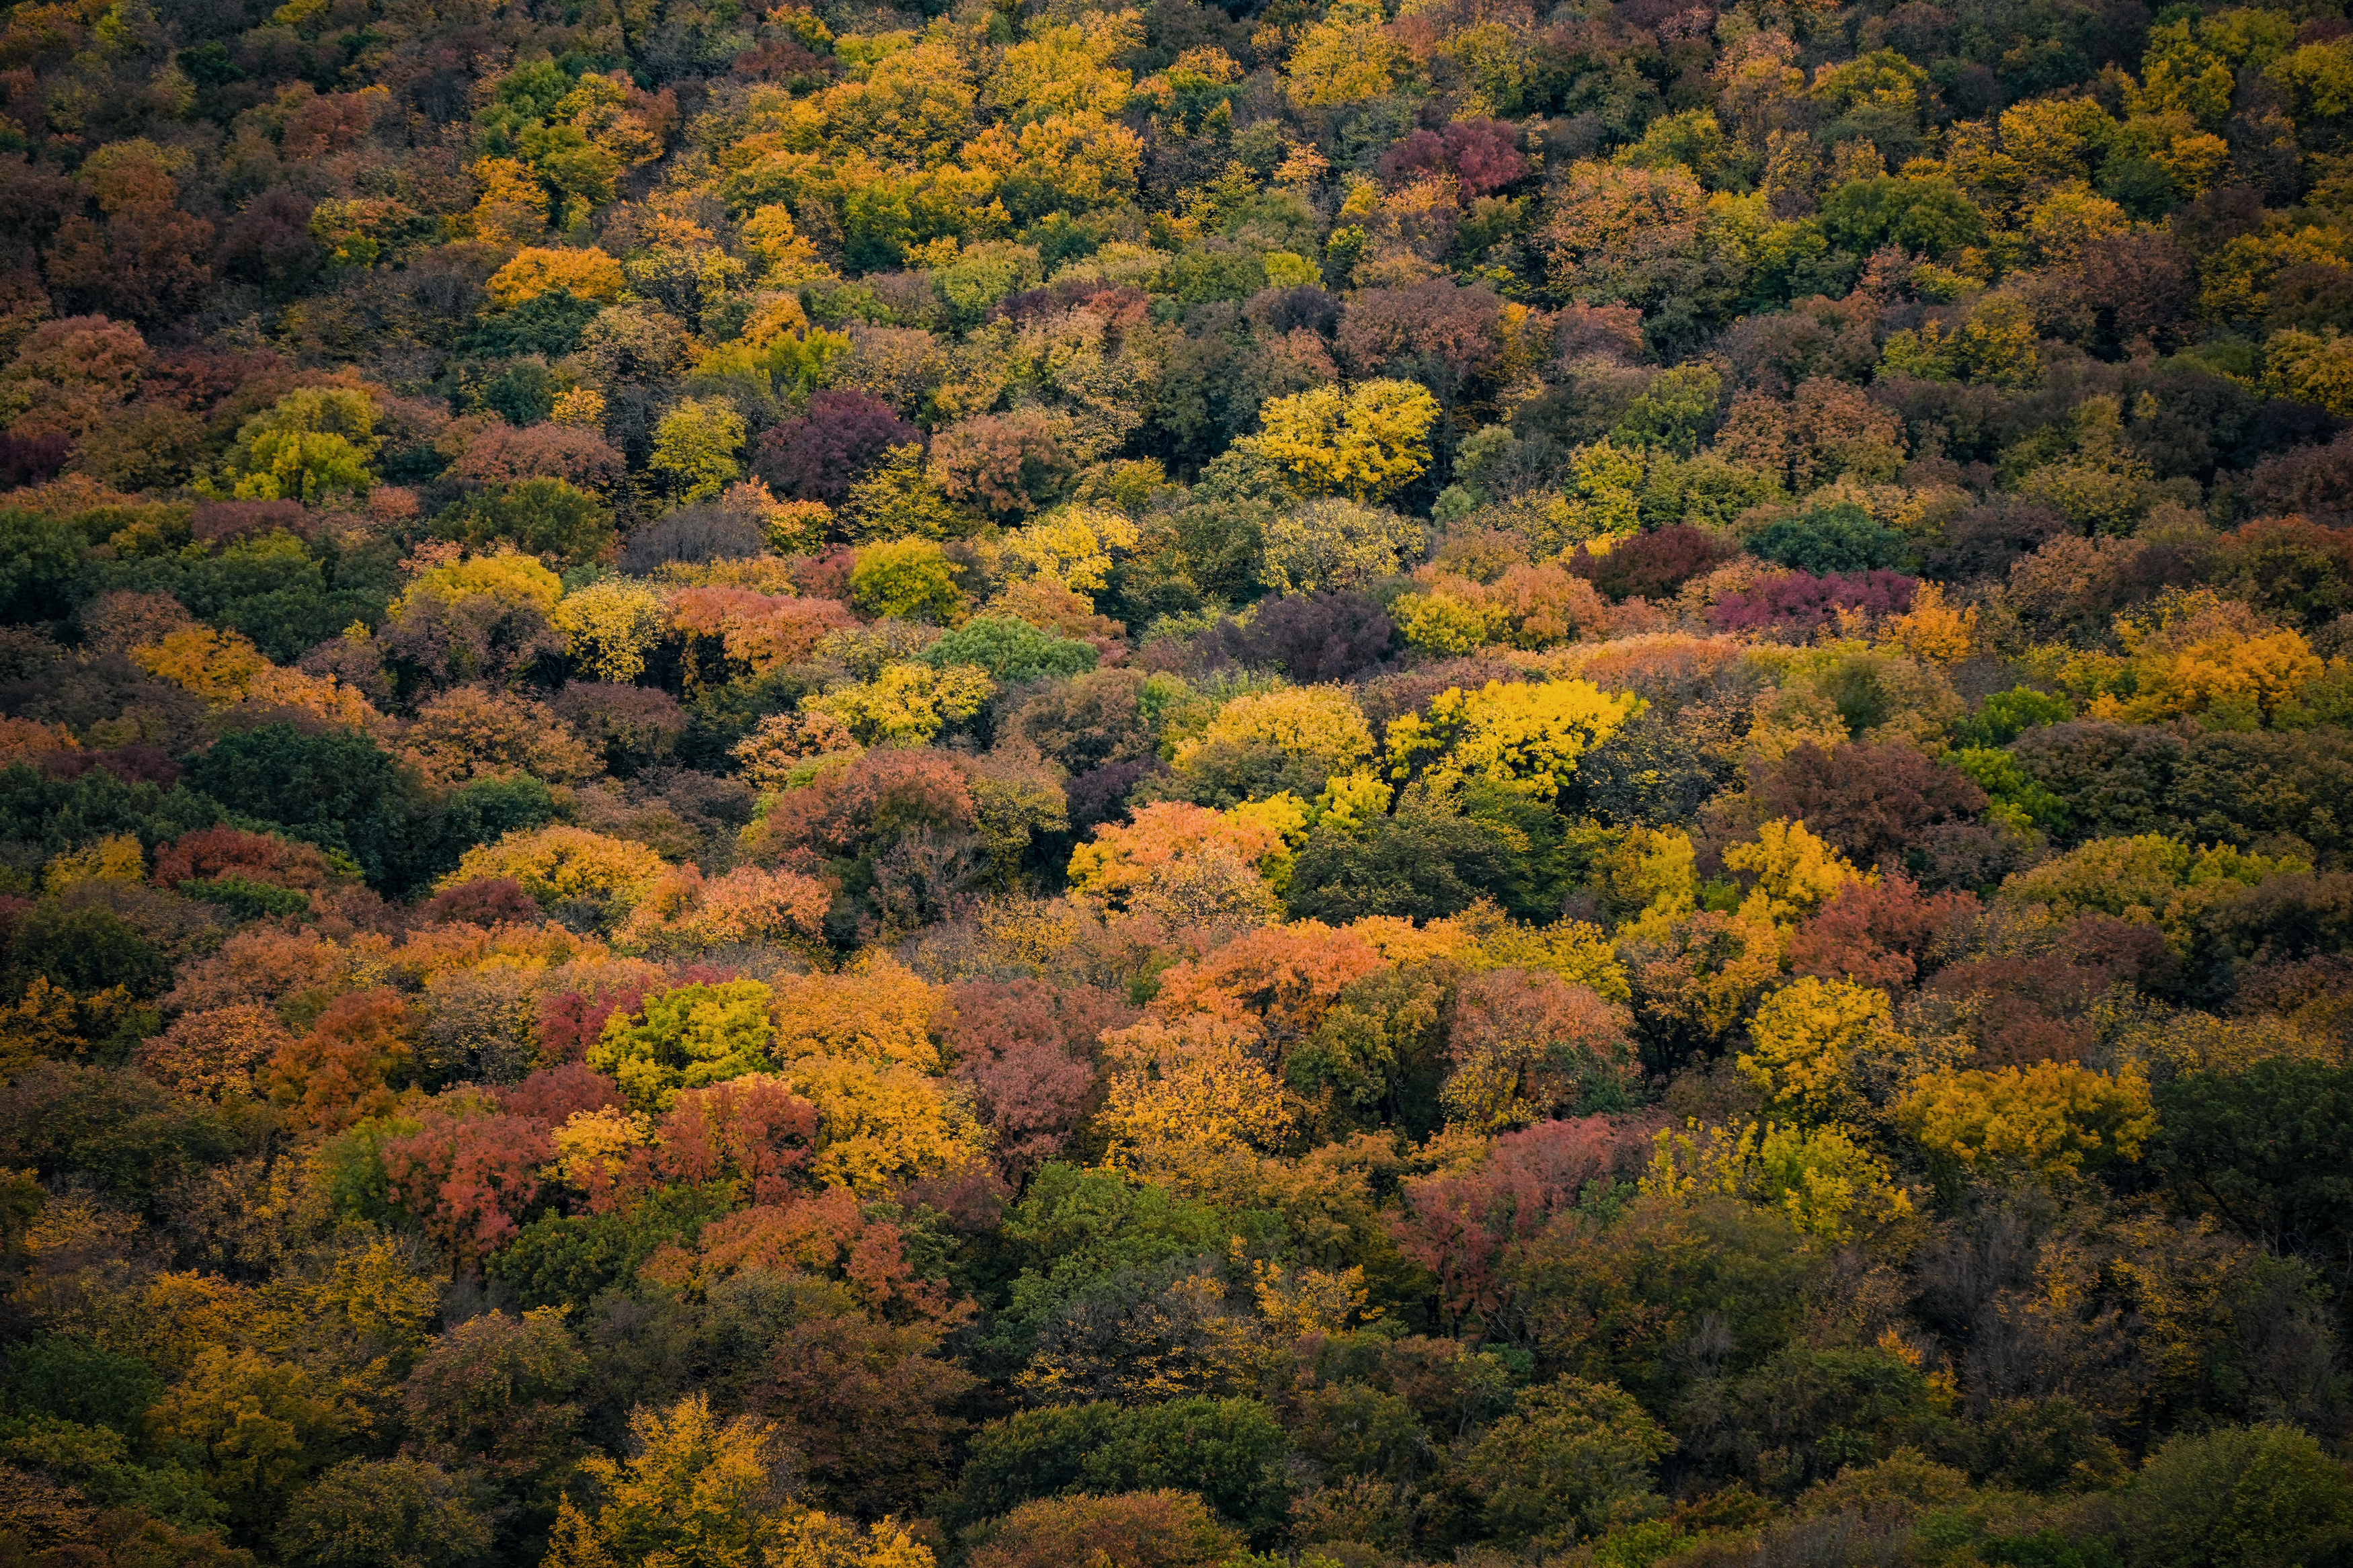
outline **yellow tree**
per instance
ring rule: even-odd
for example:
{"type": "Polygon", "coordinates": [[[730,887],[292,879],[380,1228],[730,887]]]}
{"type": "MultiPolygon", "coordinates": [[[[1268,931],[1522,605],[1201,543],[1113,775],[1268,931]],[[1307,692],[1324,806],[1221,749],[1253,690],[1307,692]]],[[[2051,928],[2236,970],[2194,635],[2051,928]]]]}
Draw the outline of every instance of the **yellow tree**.
{"type": "Polygon", "coordinates": [[[2049,1178],[2072,1176],[2116,1159],[2135,1160],[2158,1126],[2147,1081],[2137,1075],[2112,1076],[2074,1062],[2046,1061],[1993,1070],[1978,1069],[1934,1074],[1922,1080],[1897,1108],[1896,1121],[1947,1172],[2011,1171],[2049,1178]]]}
{"type": "Polygon", "coordinates": [[[1393,778],[1418,778],[1435,792],[1451,793],[1474,782],[1493,784],[1516,793],[1550,801],[1568,785],[1585,752],[1608,739],[1646,706],[1642,700],[1630,694],[1607,695],[1588,680],[1573,679],[1539,683],[1492,681],[1476,693],[1451,688],[1431,700],[1427,716],[1410,712],[1390,722],[1388,734],[1393,778]]]}
{"type": "Polygon", "coordinates": [[[1886,993],[1841,981],[1805,976],[1776,993],[1760,1006],[1750,1026],[1751,1050],[1737,1057],[1737,1066],[1771,1101],[1810,1126],[1849,1119],[1862,1109],[1851,1075],[1858,1061],[1885,1043],[1894,1031],[1886,993]]]}
{"type": "Polygon", "coordinates": [[[590,1508],[566,1499],[560,1506],[545,1568],[932,1568],[932,1554],[888,1518],[865,1531],[791,1502],[783,1484],[784,1458],[769,1427],[745,1415],[721,1421],[705,1395],[696,1393],[660,1411],[640,1407],[630,1418],[633,1454],[626,1459],[592,1456],[580,1468],[596,1494],[590,1508]]]}
{"type": "Polygon", "coordinates": [[[1234,443],[1281,468],[1297,488],[1311,495],[1344,493],[1360,500],[1377,499],[1400,489],[1422,473],[1430,460],[1427,437],[1440,413],[1435,398],[1418,383],[1377,378],[1345,390],[1331,384],[1269,401],[1261,409],[1261,432],[1234,443]]]}

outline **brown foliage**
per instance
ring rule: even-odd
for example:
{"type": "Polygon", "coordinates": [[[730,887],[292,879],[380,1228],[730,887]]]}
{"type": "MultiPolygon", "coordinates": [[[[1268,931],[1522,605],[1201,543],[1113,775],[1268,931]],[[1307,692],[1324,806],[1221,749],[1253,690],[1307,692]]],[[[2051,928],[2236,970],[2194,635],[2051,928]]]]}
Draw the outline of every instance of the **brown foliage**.
{"type": "Polygon", "coordinates": [[[1123,1568],[1210,1568],[1226,1561],[1242,1544],[1237,1536],[1216,1520],[1199,1498],[1189,1492],[1158,1490],[1108,1497],[1080,1496],[1038,1500],[1022,1504],[999,1521],[969,1560],[972,1568],[1071,1568],[1073,1564],[1116,1563],[1123,1568]]]}
{"type": "Polygon", "coordinates": [[[158,886],[175,887],[185,880],[237,877],[246,880],[308,891],[324,889],[333,879],[324,854],[312,846],[223,826],[191,833],[157,849],[153,879],[158,886]]]}
{"type": "Polygon", "coordinates": [[[1758,772],[1750,792],[1766,816],[1799,820],[1862,867],[1899,857],[1931,826],[1972,818],[1988,804],[1985,794],[1968,775],[1906,743],[1841,746],[1832,751],[1810,741],[1758,772]]]}
{"type": "Polygon", "coordinates": [[[1936,942],[1979,908],[1975,896],[1953,890],[1925,897],[1916,883],[1899,874],[1890,874],[1875,884],[1858,880],[1845,885],[1791,939],[1789,959],[1793,973],[1850,981],[1866,986],[1900,989],[1919,977],[1936,942]]]}
{"type": "Polygon", "coordinates": [[[879,835],[921,828],[935,832],[968,829],[976,818],[969,779],[954,760],[940,752],[883,750],[871,752],[848,767],[827,771],[807,786],[784,795],[754,828],[747,846],[758,859],[808,872],[821,870],[828,859],[855,857],[879,835]]]}
{"type": "Polygon", "coordinates": [[[475,437],[449,469],[451,477],[472,485],[488,486],[542,477],[560,479],[587,492],[607,493],[626,476],[623,456],[595,431],[552,424],[519,428],[499,422],[475,437]]]}
{"type": "Polygon", "coordinates": [[[1035,979],[1009,981],[973,981],[955,985],[935,1024],[953,1063],[952,1073],[973,1089],[1000,1165],[1017,1175],[1054,1156],[1101,1100],[1093,1060],[1102,1033],[1128,1026],[1136,1013],[1108,991],[1082,986],[1058,988],[1035,979]]]}
{"type": "Polygon", "coordinates": [[[296,1041],[269,1007],[246,1004],[183,1016],[161,1035],[143,1042],[133,1058],[136,1065],[150,1077],[183,1093],[217,1099],[249,1096],[254,1092],[256,1072],[296,1041]]]}

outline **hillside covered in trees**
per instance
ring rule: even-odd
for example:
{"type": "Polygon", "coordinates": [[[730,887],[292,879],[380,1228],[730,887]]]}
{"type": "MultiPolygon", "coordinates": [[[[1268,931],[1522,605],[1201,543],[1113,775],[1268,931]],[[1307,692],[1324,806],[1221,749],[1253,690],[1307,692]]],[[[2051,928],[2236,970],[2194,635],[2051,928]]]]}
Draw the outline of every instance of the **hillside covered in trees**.
{"type": "Polygon", "coordinates": [[[0,1568],[2346,1568],[2353,1524],[2353,26],[2336,0],[2258,8],[2116,0],[21,0],[0,10],[0,1568]]]}

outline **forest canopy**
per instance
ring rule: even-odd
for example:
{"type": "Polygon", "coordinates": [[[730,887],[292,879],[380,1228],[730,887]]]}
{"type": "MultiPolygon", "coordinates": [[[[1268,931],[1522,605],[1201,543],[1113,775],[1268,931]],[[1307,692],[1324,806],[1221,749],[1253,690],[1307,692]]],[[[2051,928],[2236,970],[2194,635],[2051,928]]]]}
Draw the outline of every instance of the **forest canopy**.
{"type": "Polygon", "coordinates": [[[2259,5],[2062,0],[22,0],[0,9],[0,1568],[2324,1568],[2353,1558],[2353,25],[2339,0],[2259,5]]]}

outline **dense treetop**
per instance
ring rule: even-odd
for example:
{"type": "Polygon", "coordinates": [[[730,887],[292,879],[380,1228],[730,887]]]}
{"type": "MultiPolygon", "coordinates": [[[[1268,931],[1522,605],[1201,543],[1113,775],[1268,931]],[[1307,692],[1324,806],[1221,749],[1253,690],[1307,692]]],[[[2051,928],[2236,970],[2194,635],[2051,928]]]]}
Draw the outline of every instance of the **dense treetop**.
{"type": "Polygon", "coordinates": [[[2107,0],[23,0],[0,11],[0,1568],[1427,1568],[1858,1565],[2310,1568],[2353,1553],[2353,27],[2334,0],[2270,9],[2107,0]]]}

